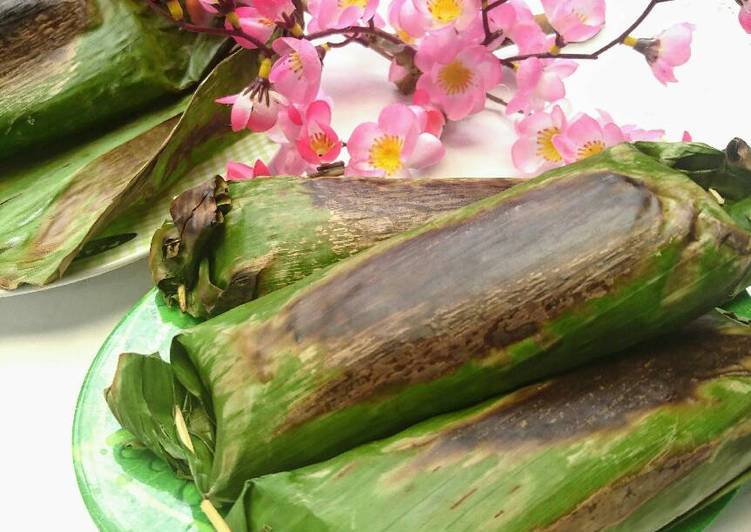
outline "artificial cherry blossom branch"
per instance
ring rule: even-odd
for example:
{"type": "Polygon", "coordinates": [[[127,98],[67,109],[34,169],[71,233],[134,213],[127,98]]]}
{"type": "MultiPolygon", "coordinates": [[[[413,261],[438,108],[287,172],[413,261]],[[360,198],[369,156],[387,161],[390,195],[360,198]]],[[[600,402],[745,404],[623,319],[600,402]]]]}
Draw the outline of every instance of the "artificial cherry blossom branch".
{"type": "Polygon", "coordinates": [[[501,61],[505,66],[513,67],[515,62],[534,57],[542,59],[567,59],[596,60],[605,52],[618,44],[622,44],[625,39],[644,21],[657,4],[673,1],[674,0],[651,0],[645,9],[633,23],[622,33],[614,39],[595,51],[590,53],[555,53],[551,52],[524,54],[501,59],[501,61]]]}
{"type": "Polygon", "coordinates": [[[522,117],[514,121],[518,139],[511,148],[513,162],[522,172],[530,174],[592,155],[617,142],[663,138],[664,131],[616,125],[606,112],[596,118],[582,113],[569,118],[556,103],[567,96],[563,80],[575,72],[578,64],[570,59],[594,59],[621,42],[645,56],[656,78],[662,83],[675,82],[673,68],[689,60],[692,24],[678,24],[647,40],[630,36],[657,4],[672,0],[651,0],[641,14],[620,36],[591,53],[559,53],[568,44],[585,42],[599,33],[605,23],[605,0],[543,0],[544,15],[535,15],[524,0],[469,0],[437,6],[433,0],[390,0],[387,31],[377,20],[378,0],[352,4],[320,0],[191,0],[147,0],[149,4],[184,29],[232,37],[242,47],[260,49],[259,76],[247,89],[216,101],[231,106],[230,121],[233,130],[269,131],[280,147],[267,168],[258,162],[252,167],[233,162],[233,173],[241,169],[242,179],[260,175],[331,175],[336,174],[401,176],[439,161],[445,151],[440,139],[445,124],[482,111],[490,101],[506,106],[505,114],[522,117]],[[332,127],[332,102],[319,91],[326,52],[354,43],[369,48],[390,61],[389,78],[404,95],[412,95],[412,101],[385,106],[376,121],[359,124],[345,142],[332,127]],[[515,79],[508,101],[492,93],[508,75],[515,79]],[[511,44],[518,47],[515,57],[499,58],[498,49],[511,44]],[[184,23],[180,1],[185,1],[190,15],[184,23]],[[338,159],[344,148],[349,155],[346,165],[338,159]],[[309,21],[310,33],[305,34],[303,14],[309,21]],[[195,1],[209,16],[196,13],[195,1]],[[513,71],[503,71],[502,64],[513,67],[513,71]],[[215,16],[214,23],[205,22],[215,16]]]}

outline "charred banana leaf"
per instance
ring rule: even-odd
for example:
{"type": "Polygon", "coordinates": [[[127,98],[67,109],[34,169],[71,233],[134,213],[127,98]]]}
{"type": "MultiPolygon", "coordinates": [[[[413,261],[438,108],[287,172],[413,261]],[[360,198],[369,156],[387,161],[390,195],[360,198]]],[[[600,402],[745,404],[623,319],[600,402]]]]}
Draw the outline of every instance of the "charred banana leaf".
{"type": "Polygon", "coordinates": [[[126,118],[165,97],[175,97],[197,83],[226,47],[226,43],[221,39],[181,31],[151,11],[144,2],[132,0],[10,0],[0,3],[0,160],[25,148],[36,147],[39,153],[50,153],[50,141],[65,141],[83,132],[91,138],[92,131],[111,128],[112,122],[126,118]]]}
{"type": "Polygon", "coordinates": [[[710,497],[751,467],[751,328],[701,319],[674,336],[634,348],[628,356],[521,389],[509,395],[468,410],[431,419],[386,440],[363,446],[318,464],[249,481],[242,496],[227,518],[233,532],[272,530],[298,531],[441,530],[553,531],[592,532],[604,530],[656,531],[710,497]]]}
{"type": "Polygon", "coordinates": [[[163,196],[166,201],[189,186],[180,182],[192,166],[244,137],[233,133],[228,126],[228,113],[213,102],[214,98],[237,90],[254,76],[254,54],[243,51],[228,58],[215,68],[190,99],[145,116],[92,141],[42,161],[30,160],[0,166],[0,289],[13,289],[22,284],[43,285],[62,275],[83,245],[109,227],[127,230],[128,223],[143,218],[156,206],[161,206],[158,199],[163,196]]]}
{"type": "Polygon", "coordinates": [[[179,335],[172,344],[171,365],[161,362],[159,371],[172,372],[177,380],[175,397],[145,394],[138,355],[125,354],[107,399],[119,422],[139,438],[145,429],[168,440],[169,429],[135,405],[172,405],[166,415],[181,419],[182,447],[193,449],[172,456],[182,471],[192,475],[202,493],[218,503],[233,501],[247,478],[317,462],[371,440],[390,435],[428,417],[466,407],[539,378],[566,370],[676,327],[710,310],[748,283],[751,260],[751,232],[728,215],[714,197],[685,175],[624,144],[433,220],[289,286],[227,312],[179,335]]]}
{"type": "Polygon", "coordinates": [[[171,219],[154,235],[150,257],[150,266],[155,283],[162,291],[166,300],[194,316],[202,318],[217,314],[299,280],[311,273],[370,247],[382,240],[426,222],[438,214],[457,209],[475,201],[498,193],[522,181],[513,179],[420,179],[408,180],[324,177],[313,179],[286,177],[227,183],[218,178],[187,191],[175,199],[170,209],[171,219]]]}

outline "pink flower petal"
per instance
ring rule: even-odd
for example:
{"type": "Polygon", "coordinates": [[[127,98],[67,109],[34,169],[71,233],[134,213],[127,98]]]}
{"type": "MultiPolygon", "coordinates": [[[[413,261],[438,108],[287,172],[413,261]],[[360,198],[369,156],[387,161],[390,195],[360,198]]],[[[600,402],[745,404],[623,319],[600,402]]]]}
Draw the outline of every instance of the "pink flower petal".
{"type": "Polygon", "coordinates": [[[253,168],[245,164],[232,161],[228,161],[226,164],[226,181],[241,181],[251,179],[255,176],[253,168]]]}
{"type": "Polygon", "coordinates": [[[250,97],[246,94],[241,94],[236,99],[231,110],[231,127],[234,132],[240,131],[246,128],[252,112],[253,106],[250,97]]]}
{"type": "Polygon", "coordinates": [[[296,176],[303,175],[306,171],[315,168],[304,160],[303,160],[295,146],[291,144],[282,144],[277,152],[272,159],[269,165],[270,175],[285,175],[296,176]]]}
{"type": "Polygon", "coordinates": [[[258,158],[255,163],[253,168],[253,172],[255,177],[266,176],[271,176],[270,172],[267,166],[258,158]]]}
{"type": "Polygon", "coordinates": [[[407,163],[410,168],[423,168],[437,163],[445,156],[445,148],[439,139],[433,135],[428,133],[419,134],[415,143],[414,149],[407,163]]]}
{"type": "Polygon", "coordinates": [[[739,22],[745,32],[751,34],[751,4],[747,1],[745,1],[739,13],[739,22]]]}
{"type": "Polygon", "coordinates": [[[351,157],[358,160],[367,159],[369,150],[375,139],[383,133],[375,122],[367,122],[358,125],[353,131],[347,142],[347,149],[351,157]]]}
{"type": "Polygon", "coordinates": [[[240,94],[234,94],[236,95],[231,95],[222,97],[215,100],[216,103],[225,104],[234,104],[239,95],[240,94]]]}
{"type": "Polygon", "coordinates": [[[272,99],[268,107],[264,102],[257,102],[255,105],[247,123],[247,128],[255,132],[263,132],[268,130],[275,125],[279,112],[279,107],[272,99]]]}
{"type": "Polygon", "coordinates": [[[414,113],[404,104],[397,103],[386,106],[380,113],[378,119],[378,128],[386,134],[400,137],[404,139],[403,151],[408,153],[411,152],[416,137],[418,133],[417,123],[417,119],[414,113]]]}

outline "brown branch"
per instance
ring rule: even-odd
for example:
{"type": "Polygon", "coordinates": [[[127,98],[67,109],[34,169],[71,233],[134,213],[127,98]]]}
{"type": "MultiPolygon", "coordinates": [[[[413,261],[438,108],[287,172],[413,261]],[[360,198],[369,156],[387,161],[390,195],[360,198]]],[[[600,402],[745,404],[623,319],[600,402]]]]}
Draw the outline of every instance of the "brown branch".
{"type": "Polygon", "coordinates": [[[376,45],[371,41],[365,39],[361,37],[353,37],[352,41],[366,48],[368,48],[374,51],[386,59],[390,61],[394,59],[393,55],[384,49],[376,45]]]}
{"type": "Polygon", "coordinates": [[[486,93],[486,98],[492,101],[503,105],[506,106],[508,105],[508,102],[501,98],[490,93],[486,93]]]}
{"type": "Polygon", "coordinates": [[[514,62],[520,61],[531,57],[544,58],[578,59],[589,60],[596,60],[605,52],[616,45],[621,43],[642,23],[657,4],[668,2],[674,0],[651,0],[645,9],[641,14],[627,29],[614,39],[595,51],[590,53],[560,53],[556,54],[550,52],[519,55],[499,60],[506,66],[513,66],[514,62]]]}
{"type": "Polygon", "coordinates": [[[353,42],[357,41],[357,36],[349,36],[342,41],[336,42],[327,42],[326,47],[334,49],[337,48],[341,48],[353,42]]]}
{"type": "Polygon", "coordinates": [[[394,44],[405,45],[403,41],[394,35],[378,28],[369,26],[352,26],[344,28],[324,30],[306,35],[303,37],[308,40],[313,40],[328,36],[340,34],[342,35],[357,34],[357,35],[364,34],[374,35],[382,38],[394,44]]]}
{"type": "Polygon", "coordinates": [[[507,2],[509,0],[496,0],[488,5],[484,10],[489,11],[507,2]]]}

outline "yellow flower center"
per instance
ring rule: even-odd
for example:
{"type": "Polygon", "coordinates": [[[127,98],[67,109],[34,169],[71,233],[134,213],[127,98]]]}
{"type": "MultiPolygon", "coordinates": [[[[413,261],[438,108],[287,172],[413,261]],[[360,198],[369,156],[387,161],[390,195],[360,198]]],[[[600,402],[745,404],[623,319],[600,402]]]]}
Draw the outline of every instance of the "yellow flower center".
{"type": "Polygon", "coordinates": [[[559,162],[563,159],[551,140],[554,136],[560,133],[559,127],[548,127],[537,132],[537,155],[550,162],[559,162]]]}
{"type": "Polygon", "coordinates": [[[326,154],[333,148],[335,144],[333,140],[326,133],[322,132],[316,132],[310,139],[310,146],[312,150],[319,156],[317,157],[322,157],[326,154]]]}
{"type": "Polygon", "coordinates": [[[428,9],[432,17],[439,22],[444,24],[453,21],[461,15],[463,6],[462,0],[428,0],[428,9]]]}
{"type": "Polygon", "coordinates": [[[369,153],[369,164],[375,168],[381,169],[388,175],[392,174],[402,168],[401,154],[404,142],[401,137],[394,135],[383,135],[375,140],[371,146],[369,153]]]}
{"type": "Polygon", "coordinates": [[[355,6],[361,8],[365,8],[367,4],[368,0],[339,0],[338,5],[341,9],[345,9],[349,7],[355,6]]]}
{"type": "Polygon", "coordinates": [[[606,147],[604,142],[600,140],[594,140],[592,141],[588,141],[579,148],[577,152],[578,159],[583,159],[601,152],[605,150],[606,147]]]}
{"type": "Polygon", "coordinates": [[[302,77],[303,64],[299,53],[295,51],[290,53],[288,57],[288,62],[291,70],[300,78],[302,77]]]}
{"type": "Polygon", "coordinates": [[[471,86],[474,75],[472,71],[463,64],[459,60],[455,60],[442,68],[438,74],[438,82],[442,89],[449,95],[453,95],[464,92],[471,86]]]}

